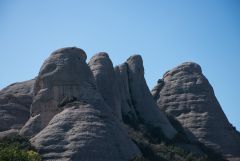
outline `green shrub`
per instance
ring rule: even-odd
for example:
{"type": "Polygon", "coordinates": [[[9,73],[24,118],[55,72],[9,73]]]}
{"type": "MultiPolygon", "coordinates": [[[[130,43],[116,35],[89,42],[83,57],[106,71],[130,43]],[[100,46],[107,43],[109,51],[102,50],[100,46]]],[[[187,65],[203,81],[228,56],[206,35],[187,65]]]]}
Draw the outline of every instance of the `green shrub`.
{"type": "MultiPolygon", "coordinates": [[[[153,141],[151,137],[153,136],[157,137],[159,133],[159,129],[154,129],[158,131],[150,131],[151,133],[149,134],[149,130],[143,131],[145,130],[137,130],[130,127],[128,127],[128,132],[131,138],[136,144],[142,153],[143,156],[134,158],[132,161],[214,161],[210,159],[209,158],[209,157],[205,155],[199,156],[196,155],[179,147],[173,143],[166,142],[164,139],[160,138],[160,142],[156,141],[153,141]]],[[[153,127],[152,130],[154,130],[153,127]]]]}
{"type": "Polygon", "coordinates": [[[73,96],[65,96],[60,102],[58,105],[58,107],[63,107],[68,104],[73,102],[77,101],[77,98],[73,96]]]}
{"type": "Polygon", "coordinates": [[[29,161],[41,161],[41,159],[40,155],[36,152],[32,150],[28,150],[30,151],[27,151],[27,153],[29,161]]]}
{"type": "Polygon", "coordinates": [[[16,136],[6,137],[0,140],[0,161],[41,161],[41,159],[40,155],[36,152],[35,152],[33,147],[31,147],[31,145],[27,139],[17,135],[16,136]]]}

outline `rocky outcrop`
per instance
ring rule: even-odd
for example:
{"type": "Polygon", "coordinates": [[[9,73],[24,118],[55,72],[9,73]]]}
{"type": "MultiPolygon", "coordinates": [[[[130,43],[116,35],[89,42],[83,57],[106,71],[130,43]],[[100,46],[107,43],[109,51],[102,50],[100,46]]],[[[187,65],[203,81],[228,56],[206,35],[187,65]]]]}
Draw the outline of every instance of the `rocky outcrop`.
{"type": "Polygon", "coordinates": [[[5,88],[0,91],[0,121],[1,123],[0,128],[0,132],[8,130],[13,131],[15,131],[10,129],[14,129],[16,130],[21,128],[26,122],[29,118],[30,108],[30,106],[32,102],[32,92],[34,80],[28,80],[30,81],[21,82],[12,84],[5,88]]]}
{"type": "Polygon", "coordinates": [[[31,109],[31,117],[21,131],[21,135],[26,135],[31,138],[31,142],[36,148],[42,156],[44,160],[61,160],[84,161],[88,160],[97,161],[107,161],[111,160],[122,161],[129,160],[141,154],[138,148],[130,139],[118,120],[113,114],[112,109],[105,102],[98,90],[92,73],[85,61],[87,56],[83,50],[76,48],[63,48],[52,53],[51,55],[44,63],[37,78],[34,88],[34,100],[31,109]]]}
{"type": "Polygon", "coordinates": [[[120,96],[120,101],[122,117],[124,122],[132,125],[133,126],[137,126],[137,125],[139,121],[135,110],[132,102],[131,95],[129,89],[128,69],[128,67],[127,62],[123,64],[114,68],[116,75],[120,96]]]}
{"type": "Polygon", "coordinates": [[[92,57],[87,65],[86,61],[87,57],[84,50],[74,47],[60,49],[54,52],[50,56],[43,64],[37,77],[33,80],[13,84],[0,91],[0,140],[10,136],[21,135],[29,138],[31,143],[46,161],[68,160],[75,161],[126,161],[139,159],[160,160],[183,160],[190,157],[189,153],[181,151],[183,149],[192,153],[198,160],[222,160],[221,156],[211,152],[206,146],[222,154],[230,160],[240,160],[240,135],[228,121],[217,100],[210,84],[203,74],[200,66],[192,62],[185,63],[164,74],[163,79],[159,79],[157,86],[150,92],[144,77],[143,61],[140,55],[131,56],[125,63],[114,67],[107,53],[101,52],[92,57]],[[165,145],[164,141],[172,145],[165,145]]]}
{"type": "Polygon", "coordinates": [[[33,102],[31,106],[31,117],[25,127],[24,126],[20,133],[25,136],[32,137],[47,125],[54,115],[58,113],[62,110],[60,107],[64,105],[65,101],[69,101],[77,99],[83,95],[88,95],[87,91],[85,91],[84,85],[88,86],[94,85],[93,82],[89,81],[91,78],[86,77],[84,75],[77,75],[77,73],[83,73],[89,69],[78,62],[85,62],[86,58],[86,54],[83,50],[75,48],[64,48],[56,51],[52,53],[50,57],[44,62],[36,79],[34,86],[34,97],[33,102]],[[37,121],[40,126],[36,127],[32,125],[36,123],[37,121]],[[81,81],[84,81],[84,83],[80,84],[81,81]]]}
{"type": "Polygon", "coordinates": [[[117,70],[119,69],[121,74],[122,84],[120,84],[121,88],[124,90],[126,94],[122,94],[123,98],[122,99],[122,103],[123,115],[128,115],[123,118],[129,118],[131,119],[137,116],[138,120],[146,125],[151,129],[155,131],[158,129],[160,129],[168,139],[172,139],[177,133],[170,123],[165,115],[161,112],[153,98],[149,90],[144,77],[144,72],[143,63],[142,59],[140,55],[134,55],[129,58],[126,63],[115,69],[117,70]],[[127,69],[127,75],[125,73],[127,69]]]}
{"type": "Polygon", "coordinates": [[[198,140],[216,151],[221,153],[230,160],[240,159],[240,136],[236,130],[232,126],[227,119],[218,102],[214,94],[213,88],[203,74],[201,68],[198,64],[187,62],[171,70],[164,74],[163,79],[159,80],[157,85],[152,91],[152,95],[157,101],[159,108],[177,119],[186,130],[191,132],[198,140]]]}
{"type": "Polygon", "coordinates": [[[127,134],[118,122],[111,116],[113,116],[110,109],[106,109],[106,105],[103,101],[99,100],[94,103],[84,103],[80,102],[70,106],[66,107],[63,111],[56,115],[54,117],[47,126],[41,132],[31,139],[32,144],[37,148],[39,152],[42,156],[44,160],[61,160],[84,161],[88,160],[99,161],[107,161],[111,160],[122,161],[128,161],[141,154],[137,147],[130,139],[127,134]]]}
{"type": "Polygon", "coordinates": [[[107,53],[101,52],[92,57],[88,64],[94,76],[97,86],[98,90],[101,94],[104,99],[105,102],[109,105],[112,110],[114,115],[120,120],[122,120],[121,108],[120,101],[120,96],[117,79],[116,80],[116,75],[114,70],[113,65],[107,53]]]}

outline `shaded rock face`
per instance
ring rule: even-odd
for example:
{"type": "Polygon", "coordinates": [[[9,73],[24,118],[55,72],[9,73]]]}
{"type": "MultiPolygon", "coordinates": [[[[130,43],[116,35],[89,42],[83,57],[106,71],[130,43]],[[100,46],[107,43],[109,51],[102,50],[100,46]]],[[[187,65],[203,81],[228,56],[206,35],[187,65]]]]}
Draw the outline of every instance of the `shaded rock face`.
{"type": "Polygon", "coordinates": [[[98,90],[92,73],[89,67],[85,62],[86,56],[83,50],[76,48],[64,48],[54,52],[44,63],[37,78],[34,88],[34,100],[31,107],[31,117],[21,131],[21,134],[31,138],[31,142],[36,148],[42,156],[44,160],[61,160],[84,161],[88,160],[97,161],[107,161],[111,160],[122,161],[129,160],[141,154],[138,148],[130,139],[118,120],[113,114],[112,109],[105,102],[98,90]]]}
{"type": "Polygon", "coordinates": [[[144,76],[144,72],[143,63],[142,59],[140,55],[134,55],[129,58],[126,63],[116,68],[117,73],[120,73],[120,86],[123,91],[121,92],[122,100],[123,117],[130,119],[137,119],[141,122],[145,124],[152,129],[157,129],[157,128],[161,129],[164,134],[168,139],[172,139],[176,134],[176,130],[172,126],[165,115],[161,112],[151,94],[147,86],[144,76]]]}
{"type": "Polygon", "coordinates": [[[208,81],[202,73],[201,67],[197,64],[189,62],[187,62],[173,69],[165,74],[164,75],[162,80],[159,80],[157,86],[153,88],[152,93],[153,96],[157,101],[158,106],[167,113],[176,118],[182,125],[186,130],[191,132],[199,141],[218,152],[221,152],[226,157],[230,159],[236,158],[240,158],[240,136],[236,130],[229,123],[216,98],[212,87],[208,81]]]}
{"type": "Polygon", "coordinates": [[[27,81],[18,83],[15,83],[5,88],[0,91],[0,120],[1,124],[0,128],[0,132],[3,131],[14,129],[16,130],[21,128],[26,122],[29,118],[30,110],[30,106],[32,102],[32,98],[33,86],[35,80],[31,80],[27,81]]]}
{"type": "Polygon", "coordinates": [[[116,77],[115,71],[114,70],[113,65],[107,53],[101,52],[92,57],[88,64],[94,76],[97,86],[98,90],[101,94],[104,99],[105,102],[110,106],[112,110],[114,115],[120,120],[122,120],[121,108],[120,101],[120,96],[118,87],[118,83],[116,77]]]}
{"type": "Polygon", "coordinates": [[[118,85],[119,90],[120,98],[121,111],[123,120],[125,123],[129,123],[135,126],[139,123],[138,118],[132,102],[132,100],[129,89],[128,71],[128,67],[127,63],[125,63],[123,64],[114,68],[116,74],[118,85]]]}

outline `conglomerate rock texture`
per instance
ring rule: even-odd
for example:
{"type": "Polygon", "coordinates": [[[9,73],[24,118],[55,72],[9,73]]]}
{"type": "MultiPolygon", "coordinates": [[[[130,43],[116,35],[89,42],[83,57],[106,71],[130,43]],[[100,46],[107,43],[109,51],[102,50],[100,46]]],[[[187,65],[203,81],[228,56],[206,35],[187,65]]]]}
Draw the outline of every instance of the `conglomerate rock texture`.
{"type": "Polygon", "coordinates": [[[111,108],[104,101],[101,95],[97,90],[93,75],[90,69],[86,63],[86,55],[83,50],[76,48],[63,48],[52,53],[50,57],[45,61],[36,80],[34,88],[34,99],[31,108],[31,117],[28,122],[23,128],[20,133],[31,138],[31,142],[36,148],[42,156],[44,160],[67,160],[80,161],[93,160],[106,161],[113,160],[120,161],[129,160],[141,154],[137,146],[131,140],[118,119],[114,116],[111,108]]]}
{"type": "Polygon", "coordinates": [[[44,62],[37,77],[34,85],[34,89],[33,93],[34,97],[31,107],[31,117],[23,128],[20,133],[25,136],[32,137],[41,130],[47,125],[54,115],[61,111],[60,105],[62,107],[65,101],[79,99],[77,98],[90,94],[86,91],[84,86],[94,85],[94,82],[91,82],[91,78],[89,76],[85,76],[85,70],[90,70],[83,64],[86,60],[86,55],[84,51],[80,49],[74,48],[63,48],[65,49],[60,49],[52,53],[50,57],[44,62]],[[76,74],[78,73],[83,73],[80,75],[76,74]],[[82,61],[83,63],[78,63],[82,61]],[[38,124],[38,126],[34,125],[38,124]]]}
{"type": "Polygon", "coordinates": [[[117,74],[120,76],[120,88],[126,91],[122,94],[122,101],[123,117],[129,119],[127,120],[131,122],[133,119],[137,119],[136,122],[139,121],[145,124],[152,129],[156,130],[161,129],[164,134],[167,138],[172,139],[177,133],[170,123],[165,115],[161,112],[153,98],[144,78],[144,70],[143,63],[142,59],[140,55],[134,55],[129,58],[125,63],[119,66],[115,71],[121,74],[117,74]]]}
{"type": "MultiPolygon", "coordinates": [[[[107,53],[102,52],[95,55],[86,63],[87,56],[83,50],[75,47],[69,47],[57,50],[44,62],[37,77],[32,80],[13,84],[0,91],[0,139],[9,136],[19,134],[29,139],[32,144],[41,155],[43,160],[50,161],[131,161],[145,156],[149,160],[163,160],[161,156],[164,151],[175,159],[181,157],[180,161],[189,156],[176,150],[177,155],[172,154],[172,148],[162,144],[159,140],[168,142],[172,145],[197,154],[196,158],[201,157],[201,161],[209,155],[199,142],[221,154],[229,160],[240,160],[240,135],[228,121],[220,106],[208,81],[202,73],[201,67],[194,63],[184,63],[165,74],[158,82],[157,86],[150,92],[144,77],[143,61],[140,55],[134,55],[128,58],[126,62],[114,67],[107,53]]],[[[211,160],[216,160],[213,156],[211,160]]]]}
{"type": "Polygon", "coordinates": [[[206,78],[202,73],[201,67],[198,64],[190,62],[186,62],[171,70],[165,73],[162,79],[159,80],[157,86],[153,87],[152,94],[156,101],[160,109],[164,111],[168,114],[175,117],[187,131],[190,131],[198,140],[216,151],[221,153],[229,159],[232,160],[240,160],[240,137],[239,133],[235,130],[229,122],[221,108],[221,107],[216,98],[212,87],[206,78]]]}
{"type": "Polygon", "coordinates": [[[15,129],[17,130],[21,128],[26,122],[29,118],[30,112],[30,107],[32,102],[32,98],[33,86],[35,80],[28,80],[30,81],[21,82],[12,84],[5,88],[0,91],[0,132],[8,130],[15,129]]]}
{"type": "Polygon", "coordinates": [[[102,52],[97,54],[92,57],[88,64],[93,74],[96,81],[97,87],[99,91],[104,99],[105,102],[110,106],[113,111],[113,114],[120,120],[122,120],[121,108],[120,101],[120,95],[118,87],[117,80],[113,65],[107,53],[102,52]]]}

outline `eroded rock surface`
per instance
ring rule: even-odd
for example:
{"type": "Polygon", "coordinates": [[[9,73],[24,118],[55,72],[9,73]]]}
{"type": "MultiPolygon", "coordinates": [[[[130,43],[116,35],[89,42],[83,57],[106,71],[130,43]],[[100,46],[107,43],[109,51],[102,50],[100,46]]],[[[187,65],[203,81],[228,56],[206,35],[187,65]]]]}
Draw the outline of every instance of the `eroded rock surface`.
{"type": "Polygon", "coordinates": [[[100,100],[93,103],[83,103],[81,102],[71,106],[67,107],[63,111],[56,115],[54,117],[47,126],[41,132],[31,139],[32,144],[38,149],[44,160],[61,160],[84,161],[88,160],[99,161],[107,161],[111,160],[118,161],[128,161],[132,159],[137,156],[141,155],[139,150],[136,145],[132,142],[125,131],[117,121],[112,116],[111,110],[106,108],[106,104],[100,100]]]}
{"type": "Polygon", "coordinates": [[[114,68],[116,74],[118,85],[120,96],[120,101],[122,117],[124,122],[132,125],[135,126],[137,125],[139,121],[135,110],[133,105],[131,95],[129,89],[128,69],[128,67],[127,62],[123,64],[114,68]]]}
{"type": "Polygon", "coordinates": [[[122,99],[122,103],[123,115],[128,115],[122,117],[129,118],[133,118],[137,116],[139,121],[145,124],[152,129],[161,129],[164,134],[168,139],[172,139],[177,133],[170,123],[165,115],[161,111],[157,106],[157,105],[151,94],[144,77],[144,70],[143,63],[142,59],[140,55],[134,55],[129,58],[126,63],[118,67],[120,71],[121,77],[121,88],[125,91],[121,93],[128,93],[126,94],[122,94],[123,98],[122,99]],[[127,69],[127,74],[126,72],[127,69]]]}
{"type": "MultiPolygon", "coordinates": [[[[230,160],[240,160],[240,135],[228,121],[221,108],[208,81],[202,73],[201,67],[194,63],[184,63],[165,74],[158,82],[157,86],[150,92],[144,77],[143,59],[138,55],[131,56],[126,62],[114,68],[112,63],[107,53],[99,53],[92,57],[87,65],[85,61],[87,57],[84,50],[74,47],[60,49],[52,53],[42,66],[36,79],[10,85],[0,91],[0,139],[9,136],[18,134],[20,129],[20,134],[29,138],[32,144],[42,156],[43,160],[52,161],[62,160],[81,161],[128,161],[149,152],[150,144],[156,144],[161,151],[160,140],[172,141],[173,145],[200,155],[207,154],[205,147],[200,146],[198,141],[220,153],[230,160]],[[145,138],[144,142],[136,141],[140,138],[145,138]]],[[[152,157],[150,152],[148,157],[152,157]]]]}
{"type": "Polygon", "coordinates": [[[167,113],[176,118],[182,125],[184,127],[192,133],[198,140],[216,151],[221,153],[230,160],[236,158],[240,159],[240,136],[238,132],[234,129],[227,119],[218,102],[216,98],[212,87],[206,78],[202,73],[201,68],[197,63],[187,62],[179,66],[164,74],[163,79],[158,81],[157,85],[152,91],[153,96],[157,101],[158,106],[167,113]]]}
{"type": "Polygon", "coordinates": [[[50,57],[44,62],[41,68],[38,76],[34,85],[34,97],[33,102],[31,106],[31,117],[25,127],[21,130],[21,134],[29,137],[33,136],[46,126],[55,114],[59,113],[62,109],[61,108],[66,101],[73,101],[85,96],[86,100],[89,93],[85,90],[84,86],[94,86],[94,84],[91,80],[90,76],[85,76],[86,70],[90,70],[86,66],[82,65],[86,59],[86,55],[84,51],[80,49],[76,48],[64,48],[56,51],[52,53],[50,57]],[[34,127],[31,122],[37,122],[41,126],[34,127]],[[77,73],[83,73],[80,75],[77,73]]]}
{"type": "Polygon", "coordinates": [[[3,131],[14,129],[20,129],[26,122],[29,118],[30,110],[30,106],[32,102],[32,95],[34,80],[28,80],[30,81],[26,81],[12,84],[5,88],[0,91],[0,124],[1,122],[0,128],[0,132],[3,131]]]}
{"type": "Polygon", "coordinates": [[[31,137],[31,142],[36,148],[42,156],[44,160],[51,160],[94,161],[107,161],[111,160],[122,161],[127,161],[141,154],[138,148],[130,139],[120,123],[113,113],[111,108],[105,102],[101,95],[98,91],[96,85],[92,72],[86,63],[86,55],[83,50],[76,48],[65,48],[56,51],[44,62],[36,81],[34,89],[34,100],[31,109],[31,117],[21,131],[21,134],[31,137]]]}
{"type": "Polygon", "coordinates": [[[101,94],[104,99],[105,102],[109,105],[112,110],[114,115],[120,120],[122,120],[121,108],[120,101],[120,95],[116,75],[114,70],[113,65],[107,53],[102,52],[97,54],[92,57],[88,64],[95,78],[98,90],[101,94]]]}

